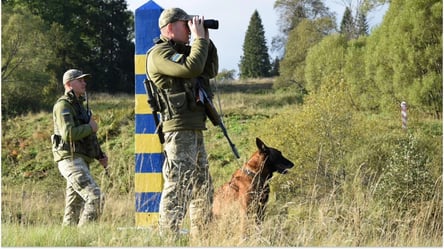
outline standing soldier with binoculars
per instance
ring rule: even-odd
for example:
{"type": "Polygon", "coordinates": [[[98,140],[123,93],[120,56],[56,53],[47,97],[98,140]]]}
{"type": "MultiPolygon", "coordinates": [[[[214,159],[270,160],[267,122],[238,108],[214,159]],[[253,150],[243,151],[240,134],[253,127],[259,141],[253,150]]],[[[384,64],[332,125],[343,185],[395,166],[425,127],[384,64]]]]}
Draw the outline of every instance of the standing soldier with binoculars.
{"type": "Polygon", "coordinates": [[[164,150],[165,160],[162,171],[165,180],[160,203],[160,212],[159,227],[162,236],[176,239],[180,232],[180,227],[189,206],[191,227],[190,234],[193,239],[202,234],[211,217],[211,209],[213,194],[213,187],[204,143],[203,132],[206,128],[205,123],[207,118],[203,104],[197,101],[197,80],[204,87],[207,93],[212,96],[209,80],[217,75],[218,69],[218,60],[217,49],[209,38],[208,28],[218,29],[218,23],[215,19],[205,21],[203,17],[191,16],[179,7],[163,10],[159,18],[159,27],[161,31],[161,36],[152,49],[147,52],[147,79],[154,84],[156,89],[154,93],[160,101],[161,122],[160,127],[164,134],[164,150]],[[193,44],[189,45],[190,35],[194,37],[193,44]]]}

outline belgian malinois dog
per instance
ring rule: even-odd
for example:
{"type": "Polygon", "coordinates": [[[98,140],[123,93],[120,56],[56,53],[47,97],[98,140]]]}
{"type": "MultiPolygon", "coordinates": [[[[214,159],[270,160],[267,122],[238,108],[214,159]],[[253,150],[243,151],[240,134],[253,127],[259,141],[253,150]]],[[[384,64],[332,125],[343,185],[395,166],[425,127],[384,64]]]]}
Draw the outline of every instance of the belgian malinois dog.
{"type": "Polygon", "coordinates": [[[256,144],[258,149],[243,166],[241,169],[237,169],[232,176],[231,180],[220,187],[215,193],[212,212],[215,219],[222,217],[224,215],[234,216],[238,214],[232,213],[226,214],[226,212],[233,212],[233,208],[230,209],[230,206],[236,205],[235,210],[239,210],[239,217],[241,224],[241,230],[244,235],[246,231],[246,219],[254,219],[258,225],[264,220],[265,207],[269,197],[270,190],[269,181],[275,171],[284,175],[288,170],[294,166],[293,162],[284,157],[280,151],[274,148],[268,146],[258,138],[256,138],[256,144]]]}

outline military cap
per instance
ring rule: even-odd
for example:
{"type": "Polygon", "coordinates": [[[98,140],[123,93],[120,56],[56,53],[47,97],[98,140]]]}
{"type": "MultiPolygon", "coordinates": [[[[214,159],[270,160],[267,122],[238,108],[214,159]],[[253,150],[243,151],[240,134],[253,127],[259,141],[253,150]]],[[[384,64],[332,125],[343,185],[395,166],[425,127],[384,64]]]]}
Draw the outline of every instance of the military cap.
{"type": "Polygon", "coordinates": [[[63,76],[63,84],[65,84],[70,81],[77,79],[89,77],[91,75],[89,74],[83,74],[83,72],[77,69],[70,69],[66,71],[63,76]]]}
{"type": "Polygon", "coordinates": [[[171,23],[178,21],[187,21],[192,19],[193,15],[189,15],[183,10],[179,8],[169,8],[171,9],[167,9],[162,12],[159,18],[159,28],[162,28],[168,24],[171,23]]]}

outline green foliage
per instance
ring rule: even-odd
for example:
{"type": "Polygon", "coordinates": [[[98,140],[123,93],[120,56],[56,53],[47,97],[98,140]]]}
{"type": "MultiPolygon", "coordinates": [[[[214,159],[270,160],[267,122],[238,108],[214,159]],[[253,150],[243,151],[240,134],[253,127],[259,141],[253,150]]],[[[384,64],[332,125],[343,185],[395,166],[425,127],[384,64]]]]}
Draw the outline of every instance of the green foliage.
{"type": "Polygon", "coordinates": [[[257,10],[253,14],[250,19],[249,25],[245,37],[243,47],[243,55],[241,59],[239,67],[240,71],[240,77],[245,79],[246,78],[257,78],[266,77],[270,76],[270,72],[271,68],[270,60],[268,52],[268,48],[266,44],[265,33],[262,23],[262,21],[257,10]]]}
{"type": "Polygon", "coordinates": [[[288,42],[288,38],[291,31],[295,29],[300,23],[306,19],[312,20],[319,19],[331,19],[332,23],[335,23],[335,14],[330,11],[328,7],[324,5],[323,1],[319,0],[276,0],[274,4],[274,8],[277,12],[279,16],[279,24],[280,34],[273,38],[272,44],[274,49],[278,51],[286,47],[288,42]]]}
{"type": "Polygon", "coordinates": [[[271,65],[271,67],[270,76],[273,77],[278,76],[278,74],[279,76],[280,60],[277,56],[271,65]]]}
{"type": "Polygon", "coordinates": [[[318,94],[312,94],[304,101],[304,105],[300,111],[280,114],[277,118],[270,121],[272,125],[274,134],[281,134],[285,139],[277,137],[280,141],[275,141],[279,147],[284,147],[291,152],[291,158],[296,164],[296,169],[291,172],[293,176],[291,182],[286,186],[292,190],[285,192],[298,198],[305,198],[310,195],[309,193],[312,187],[316,188],[316,193],[321,196],[328,194],[340,182],[344,181],[344,177],[350,173],[347,165],[345,159],[350,150],[350,144],[357,142],[353,139],[357,134],[354,128],[354,114],[350,107],[347,96],[344,93],[343,84],[339,84],[335,81],[331,81],[329,86],[322,87],[318,94]],[[296,195],[289,193],[297,193],[296,195]]]}
{"type": "MultiPolygon", "coordinates": [[[[362,36],[350,40],[349,34],[344,31],[342,35],[330,35],[309,46],[305,56],[296,52],[286,54],[282,63],[281,76],[277,83],[290,82],[291,77],[308,91],[316,91],[322,84],[328,84],[329,78],[343,78],[352,106],[358,110],[391,112],[403,101],[407,102],[410,108],[417,108],[432,115],[436,118],[440,118],[442,110],[442,34],[442,13],[436,9],[442,9],[442,3],[430,0],[413,2],[393,1],[383,23],[369,36],[362,36]],[[305,83],[300,79],[304,75],[305,83]]],[[[350,13],[345,11],[342,30],[348,29],[351,24],[350,13]]],[[[288,45],[297,44],[300,48],[304,46],[302,41],[296,42],[289,39],[288,45]]],[[[287,47],[293,51],[298,48],[287,47]]]]}
{"type": "Polygon", "coordinates": [[[219,72],[215,79],[218,81],[229,80],[233,80],[235,79],[235,75],[236,71],[234,69],[230,70],[224,69],[220,72],[219,72]]]}
{"type": "Polygon", "coordinates": [[[286,53],[280,65],[280,75],[277,79],[276,84],[280,87],[284,87],[292,85],[296,85],[301,88],[305,89],[305,73],[306,57],[310,48],[312,47],[322,40],[322,38],[335,26],[331,18],[327,18],[313,20],[303,19],[289,34],[289,35],[286,47],[286,51],[292,51],[286,53]]]}
{"type": "Polygon", "coordinates": [[[338,77],[342,78],[344,74],[345,58],[347,44],[345,36],[339,35],[329,35],[317,44],[310,48],[310,50],[306,58],[305,76],[306,84],[306,90],[316,92],[320,87],[322,85],[328,84],[328,82],[331,78],[338,77]]]}
{"type": "Polygon", "coordinates": [[[339,32],[348,40],[356,39],[360,36],[364,36],[368,34],[368,28],[369,30],[368,24],[366,18],[367,8],[366,4],[370,1],[363,1],[357,3],[356,10],[356,14],[354,17],[352,13],[351,7],[346,7],[340,26],[339,32]]]}
{"type": "Polygon", "coordinates": [[[369,24],[368,26],[366,15],[362,12],[364,11],[360,11],[358,14],[356,22],[356,26],[357,36],[364,36],[368,35],[369,29],[369,24]]]}
{"type": "Polygon", "coordinates": [[[54,95],[62,92],[61,79],[64,72],[70,68],[78,68],[93,75],[94,84],[87,86],[90,90],[100,92],[134,92],[134,45],[132,41],[133,37],[133,14],[127,10],[127,4],[125,0],[99,1],[91,1],[87,3],[77,0],[44,2],[40,1],[14,0],[16,1],[2,1],[2,93],[7,99],[1,103],[8,106],[1,113],[15,115],[24,113],[24,109],[29,111],[38,110],[49,110],[54,99],[54,95]],[[31,91],[36,88],[41,89],[39,99],[34,98],[31,91]],[[25,96],[31,96],[31,99],[25,101],[25,96]],[[22,95],[17,95],[19,88],[22,95]],[[24,92],[25,86],[30,90],[24,92]]]}
{"type": "Polygon", "coordinates": [[[413,202],[420,201],[429,201],[433,198],[434,192],[434,188],[437,178],[432,175],[430,171],[431,167],[426,145],[412,134],[408,134],[397,141],[387,162],[382,169],[381,176],[378,183],[375,187],[376,195],[390,207],[399,209],[405,211],[413,202]]]}
{"type": "Polygon", "coordinates": [[[48,31],[41,18],[33,15],[25,8],[17,8],[13,11],[8,5],[2,11],[2,79],[2,118],[23,113],[30,111],[37,111],[41,109],[50,109],[52,98],[58,86],[50,83],[54,75],[48,71],[48,65],[56,58],[52,49],[53,45],[56,41],[51,39],[49,32],[56,32],[56,25],[54,25],[51,31],[48,31]],[[36,89],[41,89],[37,95],[36,89]]]}
{"type": "Polygon", "coordinates": [[[351,11],[349,7],[346,7],[340,26],[340,33],[344,35],[347,39],[348,40],[352,39],[354,36],[355,28],[354,23],[354,19],[352,15],[351,11]]]}
{"type": "MultiPolygon", "coordinates": [[[[264,224],[253,232],[249,240],[241,240],[236,234],[237,230],[218,222],[208,224],[208,237],[193,243],[186,236],[171,244],[159,236],[156,226],[136,230],[134,224],[134,96],[90,94],[91,106],[100,126],[98,137],[109,157],[111,178],[106,177],[97,162],[91,165],[93,175],[106,196],[103,216],[99,222],[83,228],[60,228],[63,213],[64,181],[52,160],[49,138],[52,125],[51,113],[45,112],[24,115],[2,121],[2,246],[115,246],[119,247],[140,246],[255,246],[437,246],[442,244],[442,121],[426,119],[419,109],[409,110],[409,129],[407,133],[402,129],[398,109],[389,114],[358,111],[351,105],[347,82],[333,77],[313,93],[307,96],[303,106],[296,92],[274,88],[272,79],[257,81],[218,82],[217,95],[222,105],[224,122],[231,138],[240,152],[241,160],[236,160],[219,128],[208,124],[208,130],[204,132],[211,173],[215,188],[229,181],[234,171],[242,166],[256,149],[254,139],[259,136],[267,145],[278,148],[287,157],[295,163],[295,167],[285,175],[275,174],[271,180],[272,190],[264,224]]],[[[189,225],[185,219],[185,228],[189,225]]]]}
{"type": "Polygon", "coordinates": [[[392,1],[382,24],[368,39],[368,48],[365,56],[366,66],[366,75],[374,84],[374,88],[378,90],[381,108],[385,109],[393,104],[405,101],[411,106],[416,106],[425,110],[439,119],[442,111],[442,1],[432,0],[424,0],[422,1],[392,1]]]}
{"type": "Polygon", "coordinates": [[[348,87],[347,87],[352,105],[358,110],[374,110],[378,108],[379,100],[379,96],[370,79],[365,77],[366,69],[365,57],[367,46],[367,37],[361,37],[357,39],[349,41],[347,45],[345,64],[343,70],[343,75],[348,87]]]}

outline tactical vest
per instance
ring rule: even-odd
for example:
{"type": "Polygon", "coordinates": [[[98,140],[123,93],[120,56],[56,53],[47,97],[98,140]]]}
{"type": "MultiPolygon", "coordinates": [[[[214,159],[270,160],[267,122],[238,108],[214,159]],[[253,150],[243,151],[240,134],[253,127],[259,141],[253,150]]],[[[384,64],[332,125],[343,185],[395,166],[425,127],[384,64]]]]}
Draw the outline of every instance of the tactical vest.
{"type": "MultiPolygon", "coordinates": [[[[161,114],[163,132],[182,130],[202,130],[206,129],[205,124],[206,117],[204,105],[198,101],[197,78],[182,78],[170,76],[164,76],[159,82],[157,77],[155,85],[151,79],[148,72],[148,68],[155,65],[149,62],[150,53],[157,53],[157,49],[164,49],[158,47],[163,46],[171,47],[178,52],[168,59],[182,65],[191,51],[191,47],[176,44],[172,41],[162,40],[158,40],[154,46],[147,51],[146,56],[147,61],[146,74],[149,84],[154,85],[153,90],[153,95],[158,101],[159,110],[161,114]]],[[[212,98],[212,93],[208,78],[199,77],[201,82],[204,82],[204,87],[207,91],[208,95],[212,98]]]]}
{"type": "MultiPolygon", "coordinates": [[[[174,78],[168,88],[164,89],[159,88],[151,81],[146,66],[146,76],[155,91],[156,96],[155,97],[158,102],[159,109],[162,115],[162,121],[167,121],[176,118],[181,117],[179,116],[187,111],[187,110],[192,112],[196,111],[201,111],[203,107],[201,105],[200,110],[198,110],[196,99],[196,83],[194,79],[187,81],[181,78],[174,78]]],[[[146,54],[147,62],[148,64],[148,57],[151,51],[159,44],[166,42],[159,39],[154,46],[149,49],[146,54]]]]}
{"type": "MultiPolygon", "coordinates": [[[[100,147],[94,133],[80,140],[68,142],[63,140],[60,134],[59,128],[56,122],[54,122],[54,133],[51,137],[53,148],[52,148],[55,153],[59,151],[71,152],[81,154],[91,158],[99,159],[101,155],[100,147]]],[[[75,103],[75,96],[71,96],[68,92],[68,95],[64,95],[57,100],[57,102],[64,101],[68,102],[72,106],[75,111],[74,120],[76,126],[89,123],[89,117],[87,117],[85,108],[79,103],[75,103]]]]}

